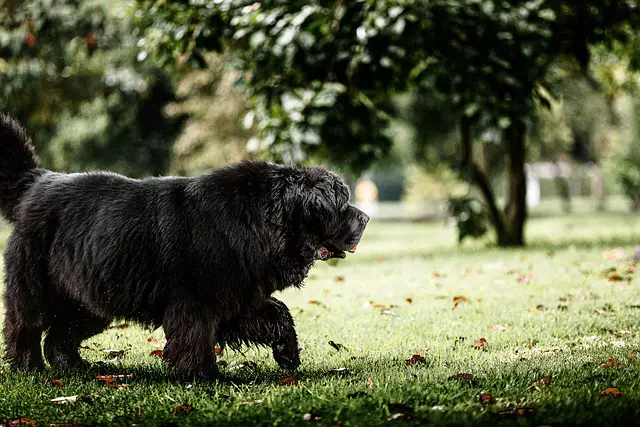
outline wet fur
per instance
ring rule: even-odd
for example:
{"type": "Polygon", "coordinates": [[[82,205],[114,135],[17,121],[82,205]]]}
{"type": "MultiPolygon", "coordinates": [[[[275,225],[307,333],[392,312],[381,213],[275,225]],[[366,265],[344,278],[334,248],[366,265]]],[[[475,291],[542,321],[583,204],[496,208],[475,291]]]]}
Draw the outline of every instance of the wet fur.
{"type": "Polygon", "coordinates": [[[277,363],[283,368],[296,368],[300,362],[294,322],[285,304],[271,296],[275,291],[302,284],[322,243],[338,230],[345,230],[339,238],[357,243],[368,218],[350,206],[348,214],[339,210],[349,199],[348,189],[338,176],[321,168],[294,168],[259,162],[244,162],[194,178],[172,177],[137,180],[108,172],[68,174],[39,169],[31,142],[16,122],[0,114],[0,212],[14,225],[5,253],[6,282],[4,331],[7,357],[13,368],[34,369],[44,368],[40,339],[45,331],[44,354],[50,365],[65,368],[85,365],[77,350],[82,341],[104,330],[116,316],[163,328],[167,339],[164,356],[182,377],[210,378],[217,375],[214,345],[257,344],[271,346],[277,363]]]}

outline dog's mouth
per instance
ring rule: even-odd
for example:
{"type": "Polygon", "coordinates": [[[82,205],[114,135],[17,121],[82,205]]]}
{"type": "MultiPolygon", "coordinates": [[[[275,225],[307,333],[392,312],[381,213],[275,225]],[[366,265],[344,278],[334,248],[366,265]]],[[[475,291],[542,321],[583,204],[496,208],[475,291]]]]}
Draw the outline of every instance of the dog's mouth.
{"type": "MultiPolygon", "coordinates": [[[[329,243],[325,243],[317,252],[316,257],[317,260],[321,260],[325,261],[334,258],[338,258],[342,259],[346,257],[346,254],[344,250],[341,250],[329,243]]],[[[355,253],[356,247],[354,246],[353,248],[346,250],[346,252],[355,253]]]]}

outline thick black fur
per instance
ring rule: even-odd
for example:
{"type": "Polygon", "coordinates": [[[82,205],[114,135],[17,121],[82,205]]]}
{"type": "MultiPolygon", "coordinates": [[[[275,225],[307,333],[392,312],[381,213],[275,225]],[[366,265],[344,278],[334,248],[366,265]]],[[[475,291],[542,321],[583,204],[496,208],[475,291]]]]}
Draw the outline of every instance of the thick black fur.
{"type": "Polygon", "coordinates": [[[35,369],[44,367],[41,346],[42,333],[46,333],[43,353],[52,367],[74,367],[84,365],[77,348],[82,341],[104,330],[116,316],[151,325],[163,326],[166,336],[165,358],[182,377],[210,378],[217,375],[214,345],[257,344],[271,346],[277,363],[283,368],[296,368],[300,362],[294,322],[286,305],[271,296],[275,291],[302,284],[314,261],[342,255],[359,242],[369,217],[349,204],[349,189],[338,176],[322,168],[296,168],[260,162],[243,162],[195,178],[169,177],[136,180],[109,172],[68,174],[39,169],[33,145],[20,126],[10,117],[0,114],[0,213],[14,225],[5,254],[6,279],[4,331],[7,357],[14,368],[35,369]]]}

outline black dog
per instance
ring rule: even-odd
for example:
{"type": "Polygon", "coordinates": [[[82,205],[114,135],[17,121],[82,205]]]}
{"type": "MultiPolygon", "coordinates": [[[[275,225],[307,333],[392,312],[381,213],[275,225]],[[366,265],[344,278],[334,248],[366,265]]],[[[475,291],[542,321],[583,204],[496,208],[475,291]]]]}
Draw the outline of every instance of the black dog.
{"type": "Polygon", "coordinates": [[[83,340],[103,331],[116,316],[151,325],[163,326],[167,339],[164,356],[182,377],[208,378],[217,375],[214,345],[258,344],[272,346],[275,361],[283,368],[294,369],[300,364],[295,325],[286,305],[271,296],[274,291],[300,286],[315,260],[343,257],[358,244],[369,218],[348,203],[349,189],[338,176],[322,168],[296,168],[260,162],[244,162],[194,178],[171,177],[136,180],[112,173],[63,174],[40,169],[30,140],[17,122],[0,113],[0,213],[15,225],[5,253],[6,281],[5,343],[8,358],[13,368],[35,369],[44,367],[40,342],[45,331],[44,356],[53,367],[73,367],[84,364],[77,349],[83,340]]]}

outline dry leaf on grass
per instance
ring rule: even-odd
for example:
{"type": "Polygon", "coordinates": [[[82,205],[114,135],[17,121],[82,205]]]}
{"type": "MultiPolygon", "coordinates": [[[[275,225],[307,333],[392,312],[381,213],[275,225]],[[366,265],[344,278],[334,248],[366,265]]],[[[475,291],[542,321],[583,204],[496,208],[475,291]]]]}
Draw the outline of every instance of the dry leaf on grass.
{"type": "Polygon", "coordinates": [[[461,296],[454,296],[453,298],[453,302],[454,304],[453,309],[455,309],[459,306],[458,305],[464,302],[468,302],[471,300],[466,296],[461,296]]]}
{"type": "Polygon", "coordinates": [[[74,395],[72,396],[67,396],[55,398],[50,400],[53,404],[61,405],[65,405],[74,404],[80,402],[90,402],[92,397],[88,396],[82,396],[74,395]]]}
{"type": "Polygon", "coordinates": [[[528,388],[535,388],[536,390],[540,390],[540,387],[549,384],[551,380],[551,378],[550,376],[546,376],[542,378],[533,382],[531,386],[528,388]]]}
{"type": "Polygon", "coordinates": [[[518,408],[501,411],[497,413],[496,412],[496,416],[501,417],[520,417],[535,413],[538,411],[534,408],[533,408],[521,407],[523,408],[518,408]]]}
{"type": "Polygon", "coordinates": [[[465,382],[471,384],[477,384],[477,380],[474,375],[466,373],[459,373],[449,377],[448,380],[452,381],[465,382]]]}
{"type": "Polygon", "coordinates": [[[175,415],[180,413],[184,413],[193,411],[193,407],[194,406],[185,404],[186,405],[183,405],[177,406],[172,409],[172,413],[175,415]]]}
{"type": "Polygon", "coordinates": [[[305,413],[302,418],[303,418],[304,421],[315,421],[320,420],[320,416],[317,415],[312,413],[305,413]]]}
{"type": "Polygon", "coordinates": [[[474,341],[474,342],[473,346],[478,349],[485,351],[486,351],[488,347],[488,343],[486,339],[485,338],[481,338],[479,339],[474,341]]]}
{"type": "Polygon", "coordinates": [[[341,275],[334,277],[334,282],[338,283],[342,283],[345,282],[345,277],[341,275]]]}
{"type": "Polygon", "coordinates": [[[481,403],[486,405],[491,404],[491,403],[493,400],[493,398],[491,394],[485,393],[481,393],[480,397],[480,401],[481,403]]]}
{"type": "Polygon", "coordinates": [[[409,297],[408,297],[404,299],[406,300],[405,301],[410,304],[413,302],[413,298],[409,297]]]}
{"type": "Polygon", "coordinates": [[[342,349],[347,350],[345,346],[339,343],[337,343],[332,340],[328,341],[329,342],[327,343],[337,351],[344,350],[342,349]]]}
{"type": "Polygon", "coordinates": [[[148,338],[147,341],[153,346],[162,348],[165,346],[166,342],[165,340],[159,340],[151,338],[148,338]]]}
{"type": "Polygon", "coordinates": [[[130,387],[130,384],[127,384],[126,381],[127,379],[131,379],[135,376],[132,374],[124,375],[126,374],[110,374],[108,375],[99,375],[95,377],[97,381],[103,383],[111,388],[119,388],[130,387]]]}
{"type": "Polygon", "coordinates": [[[125,350],[111,349],[105,349],[101,351],[109,356],[109,357],[116,358],[121,358],[124,356],[125,350]]]}
{"type": "Polygon", "coordinates": [[[158,349],[153,351],[148,354],[153,357],[157,357],[162,358],[163,356],[163,351],[162,349],[158,349]]]}
{"type": "Polygon", "coordinates": [[[502,325],[498,324],[494,324],[493,326],[492,324],[492,330],[498,332],[504,332],[506,329],[506,327],[502,325]]]}
{"type": "Polygon", "coordinates": [[[308,303],[310,304],[319,306],[323,308],[327,308],[327,306],[322,302],[318,300],[309,300],[308,303]]]}
{"type": "Polygon", "coordinates": [[[426,361],[424,357],[418,354],[414,354],[410,359],[405,360],[405,365],[408,366],[419,364],[423,364],[427,362],[426,361]]]}
{"type": "Polygon", "coordinates": [[[367,388],[373,388],[374,384],[372,379],[370,376],[367,380],[367,388]]]}
{"type": "Polygon", "coordinates": [[[603,396],[608,396],[617,397],[624,394],[624,393],[617,388],[606,388],[605,390],[601,391],[600,395],[603,396]]]}
{"type": "Polygon", "coordinates": [[[12,420],[8,420],[7,426],[29,425],[36,425],[38,421],[24,417],[22,418],[12,420]]]}
{"type": "Polygon", "coordinates": [[[298,384],[299,380],[299,378],[297,377],[286,377],[281,380],[281,383],[289,385],[294,385],[298,384]]]}
{"type": "Polygon", "coordinates": [[[625,253],[624,249],[620,248],[616,248],[604,252],[602,253],[602,257],[606,260],[617,261],[615,260],[620,260],[624,257],[625,253]]]}
{"type": "Polygon", "coordinates": [[[531,282],[533,280],[534,276],[531,274],[519,274],[517,278],[516,279],[519,283],[523,283],[527,284],[531,282]]]}

